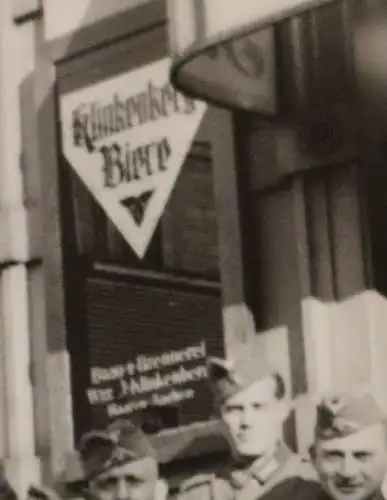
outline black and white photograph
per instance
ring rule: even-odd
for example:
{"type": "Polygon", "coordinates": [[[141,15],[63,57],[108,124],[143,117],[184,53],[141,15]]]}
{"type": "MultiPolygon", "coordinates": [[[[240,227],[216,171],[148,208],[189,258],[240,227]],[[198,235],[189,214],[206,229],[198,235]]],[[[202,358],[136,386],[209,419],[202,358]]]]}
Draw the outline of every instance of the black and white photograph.
{"type": "Polygon", "coordinates": [[[0,500],[387,500],[387,1],[377,0],[0,0],[0,500]]]}

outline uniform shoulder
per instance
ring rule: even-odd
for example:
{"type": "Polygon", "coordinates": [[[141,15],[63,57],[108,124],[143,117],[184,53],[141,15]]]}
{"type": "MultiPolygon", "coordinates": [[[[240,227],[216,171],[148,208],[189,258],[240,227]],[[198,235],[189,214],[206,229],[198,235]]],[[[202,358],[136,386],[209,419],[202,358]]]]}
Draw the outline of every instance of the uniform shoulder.
{"type": "Polygon", "coordinates": [[[308,481],[317,481],[317,474],[315,469],[310,459],[302,455],[294,454],[291,460],[292,464],[291,468],[294,475],[308,481]]]}
{"type": "Polygon", "coordinates": [[[202,487],[210,484],[212,479],[213,475],[212,473],[203,473],[201,474],[197,474],[183,481],[180,486],[180,492],[182,493],[187,492],[196,488],[202,487]]]}

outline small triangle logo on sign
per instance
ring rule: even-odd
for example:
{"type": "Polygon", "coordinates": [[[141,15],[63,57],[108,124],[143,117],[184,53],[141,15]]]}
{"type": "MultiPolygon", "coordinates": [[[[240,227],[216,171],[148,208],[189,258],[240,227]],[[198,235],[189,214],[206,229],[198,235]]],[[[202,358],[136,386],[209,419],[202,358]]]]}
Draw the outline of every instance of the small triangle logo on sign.
{"type": "Polygon", "coordinates": [[[166,58],[151,64],[60,96],[60,113],[63,153],[69,163],[139,257],[143,257],[163,212],[206,110],[206,104],[186,97],[176,91],[169,82],[170,59],[166,58]]]}
{"type": "Polygon", "coordinates": [[[154,191],[147,191],[138,196],[131,196],[120,200],[121,204],[129,210],[133,218],[137,225],[141,225],[144,219],[146,209],[149,201],[154,191]]]}

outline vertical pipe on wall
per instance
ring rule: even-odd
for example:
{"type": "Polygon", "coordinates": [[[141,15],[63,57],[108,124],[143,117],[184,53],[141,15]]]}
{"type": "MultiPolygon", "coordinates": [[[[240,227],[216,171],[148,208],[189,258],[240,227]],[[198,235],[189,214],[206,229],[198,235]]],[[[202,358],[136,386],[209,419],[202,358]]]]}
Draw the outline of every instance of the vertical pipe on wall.
{"type": "Polygon", "coordinates": [[[0,262],[3,268],[0,277],[0,337],[2,356],[2,385],[0,389],[2,396],[1,420],[4,425],[4,439],[3,454],[5,469],[10,481],[20,497],[24,497],[29,483],[38,480],[39,472],[38,462],[35,455],[33,396],[30,368],[30,344],[28,298],[28,272],[25,264],[30,258],[27,227],[27,215],[24,203],[24,192],[22,168],[21,121],[21,113],[19,99],[19,90],[24,77],[33,69],[34,59],[31,46],[32,26],[17,27],[12,23],[12,0],[3,0],[0,4],[0,130],[0,262]]]}
{"type": "Polygon", "coordinates": [[[59,157],[56,122],[56,68],[42,48],[45,42],[44,22],[40,21],[36,26],[37,49],[36,54],[36,69],[34,77],[34,106],[37,122],[37,166],[41,180],[41,191],[44,195],[41,200],[42,220],[46,237],[41,249],[44,263],[42,281],[45,298],[45,316],[47,392],[45,396],[48,405],[49,421],[44,440],[49,448],[49,455],[47,465],[49,469],[50,481],[63,472],[67,452],[73,448],[74,444],[73,413],[70,374],[70,359],[66,344],[67,328],[65,317],[63,271],[62,238],[60,225],[59,204],[59,157]]]}
{"type": "Polygon", "coordinates": [[[221,274],[223,309],[223,317],[225,348],[226,354],[236,356],[239,349],[243,349],[246,343],[254,336],[255,326],[252,314],[246,302],[240,224],[238,190],[234,145],[232,139],[234,131],[231,113],[219,108],[211,108],[212,132],[211,140],[214,148],[214,169],[215,201],[218,225],[218,244],[221,274]]]}

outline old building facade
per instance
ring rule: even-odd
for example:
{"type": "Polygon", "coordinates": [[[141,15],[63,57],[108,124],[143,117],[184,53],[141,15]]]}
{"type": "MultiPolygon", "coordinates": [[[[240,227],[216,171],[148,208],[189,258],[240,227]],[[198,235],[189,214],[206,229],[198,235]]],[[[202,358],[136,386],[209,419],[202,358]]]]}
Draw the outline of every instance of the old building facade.
{"type": "Polygon", "coordinates": [[[162,442],[170,440],[171,455],[165,457],[166,473],[175,478],[189,469],[183,460],[222,451],[222,442],[211,451],[205,444],[188,452],[193,428],[204,438],[215,435],[203,364],[206,354],[236,353],[252,335],[259,335],[263,354],[281,369],[298,404],[288,432],[291,443],[305,451],[310,439],[312,408],[307,395],[369,383],[384,403],[385,356],[387,349],[383,323],[386,317],[385,158],[384,24],[387,20],[382,2],[342,0],[283,22],[276,28],[275,79],[284,112],[277,122],[195,101],[176,93],[169,81],[168,13],[164,0],[68,0],[64,11],[55,0],[15,2],[2,1],[0,118],[2,125],[0,161],[1,225],[1,367],[0,453],[19,492],[31,481],[48,480],[64,471],[65,457],[83,431],[121,415],[141,415],[142,423],[162,442]]]}

